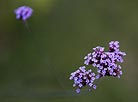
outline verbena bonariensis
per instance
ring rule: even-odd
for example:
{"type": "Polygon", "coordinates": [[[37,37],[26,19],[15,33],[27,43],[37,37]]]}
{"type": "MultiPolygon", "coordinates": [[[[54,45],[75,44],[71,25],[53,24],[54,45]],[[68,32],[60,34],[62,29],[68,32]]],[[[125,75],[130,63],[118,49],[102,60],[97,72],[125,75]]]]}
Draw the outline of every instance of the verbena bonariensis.
{"type": "Polygon", "coordinates": [[[113,76],[119,78],[122,74],[121,66],[117,64],[119,63],[118,62],[122,63],[123,61],[123,56],[127,55],[126,54],[125,52],[121,52],[119,49],[119,42],[117,41],[113,41],[109,42],[109,49],[106,53],[104,50],[104,47],[97,46],[96,48],[93,48],[93,52],[90,53],[86,56],[84,58],[85,61],[84,62],[85,65],[93,65],[91,66],[96,67],[97,73],[92,72],[92,70],[90,70],[86,71],[85,66],[81,67],[76,71],[72,73],[71,72],[70,80],[74,80],[74,82],[73,86],[76,87],[77,87],[76,92],[79,93],[81,88],[82,88],[87,85],[88,87],[89,85],[89,89],[93,88],[96,89],[96,84],[95,86],[94,81],[106,76],[113,76]]]}
{"type": "Polygon", "coordinates": [[[30,18],[33,12],[33,9],[27,6],[23,6],[19,7],[14,11],[16,15],[16,19],[19,19],[25,21],[29,18],[30,18]]]}
{"type": "Polygon", "coordinates": [[[93,88],[96,89],[96,85],[94,84],[93,83],[96,78],[95,77],[95,72],[94,74],[90,68],[90,70],[86,70],[84,65],[83,67],[82,65],[82,67],[78,67],[80,68],[76,71],[72,73],[71,72],[70,80],[74,80],[73,88],[74,87],[76,87],[74,86],[78,87],[76,90],[77,93],[79,93],[81,88],[87,85],[89,88],[89,89],[93,88]]]}

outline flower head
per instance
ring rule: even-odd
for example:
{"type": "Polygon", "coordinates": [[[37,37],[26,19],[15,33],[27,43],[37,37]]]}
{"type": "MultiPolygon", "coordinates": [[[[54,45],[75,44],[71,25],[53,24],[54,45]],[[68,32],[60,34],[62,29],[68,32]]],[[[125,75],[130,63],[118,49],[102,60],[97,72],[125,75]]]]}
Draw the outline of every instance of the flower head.
{"type": "Polygon", "coordinates": [[[16,19],[19,19],[24,21],[31,17],[33,10],[33,9],[27,6],[22,6],[18,8],[14,11],[16,15],[16,19]]]}
{"type": "Polygon", "coordinates": [[[83,86],[88,86],[90,90],[91,88],[96,89],[96,85],[93,84],[93,83],[95,79],[95,73],[92,72],[92,70],[87,70],[86,71],[85,66],[81,66],[83,67],[78,67],[80,68],[76,71],[72,73],[71,72],[70,80],[74,80],[74,82],[73,87],[77,87],[76,92],[79,93],[81,88],[85,87],[83,86]]]}
{"type": "Polygon", "coordinates": [[[104,49],[104,47],[96,46],[98,47],[93,48],[93,52],[92,52],[88,54],[84,58],[85,61],[84,62],[85,65],[90,65],[96,68],[97,72],[98,73],[93,73],[92,70],[87,70],[86,71],[85,66],[81,67],[76,71],[72,73],[71,72],[70,80],[74,80],[74,82],[73,86],[78,88],[77,89],[76,92],[79,93],[81,88],[87,85],[87,86],[91,87],[88,89],[90,90],[90,88],[91,88],[96,89],[96,85],[94,84],[93,84],[95,80],[99,79],[106,76],[113,76],[119,78],[122,74],[121,66],[117,63],[119,62],[121,63],[123,62],[123,58],[126,54],[125,52],[121,52],[119,48],[119,42],[117,41],[113,41],[109,42],[109,51],[105,52],[104,49]]]}
{"type": "Polygon", "coordinates": [[[119,42],[117,41],[113,41],[109,42],[109,51],[112,52],[120,50],[119,49],[119,42]]]}
{"type": "Polygon", "coordinates": [[[84,64],[88,65],[92,65],[93,67],[97,67],[97,71],[98,73],[96,77],[97,79],[104,76],[114,76],[120,78],[121,74],[122,76],[121,66],[116,64],[118,63],[116,62],[121,62],[122,64],[123,60],[123,56],[127,55],[125,53],[120,51],[119,48],[119,42],[117,41],[111,41],[109,44],[109,50],[108,52],[104,52],[104,48],[103,47],[99,47],[99,46],[95,48],[93,48],[94,52],[90,53],[86,56],[85,56],[84,60],[85,58],[84,64]]]}

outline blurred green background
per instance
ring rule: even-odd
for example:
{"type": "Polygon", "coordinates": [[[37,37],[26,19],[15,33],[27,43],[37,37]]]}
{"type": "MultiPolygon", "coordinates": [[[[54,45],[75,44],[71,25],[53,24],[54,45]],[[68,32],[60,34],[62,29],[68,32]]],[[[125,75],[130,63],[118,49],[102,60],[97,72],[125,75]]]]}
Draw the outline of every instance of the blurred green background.
{"type": "Polygon", "coordinates": [[[138,61],[137,63],[138,52],[138,1],[134,0],[0,0],[0,102],[90,102],[138,102],[138,61]],[[100,46],[105,46],[108,50],[108,43],[112,40],[117,40],[120,42],[121,50],[126,52],[125,62],[121,64],[123,68],[123,76],[119,79],[113,78],[107,78],[101,79],[96,90],[90,92],[89,93],[85,87],[80,94],[76,94],[75,90],[72,86],[73,82],[69,80],[70,73],[76,70],[78,67],[83,65],[83,61],[84,56],[91,51],[93,47],[100,46]],[[27,21],[29,26],[30,32],[27,28],[20,20],[16,20],[15,15],[13,11],[18,7],[24,5],[31,6],[34,10],[32,17],[27,21]]]}

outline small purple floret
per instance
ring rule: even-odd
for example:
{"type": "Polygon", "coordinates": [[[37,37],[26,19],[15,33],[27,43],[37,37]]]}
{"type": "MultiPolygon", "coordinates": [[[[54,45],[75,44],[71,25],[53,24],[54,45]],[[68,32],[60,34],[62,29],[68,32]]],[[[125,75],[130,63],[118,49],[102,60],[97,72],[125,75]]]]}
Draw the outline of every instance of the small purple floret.
{"type": "Polygon", "coordinates": [[[16,15],[16,19],[19,19],[24,21],[31,17],[32,13],[33,13],[33,9],[27,6],[22,6],[18,8],[14,11],[16,15]]]}

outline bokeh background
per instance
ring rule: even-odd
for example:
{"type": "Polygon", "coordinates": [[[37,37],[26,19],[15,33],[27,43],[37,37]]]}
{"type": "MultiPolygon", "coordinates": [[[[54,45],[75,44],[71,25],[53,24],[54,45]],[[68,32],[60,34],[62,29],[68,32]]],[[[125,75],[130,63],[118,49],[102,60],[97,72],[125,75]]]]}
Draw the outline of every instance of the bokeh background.
{"type": "Polygon", "coordinates": [[[138,1],[134,0],[0,0],[0,102],[90,102],[138,102],[138,63],[137,59],[138,55],[138,1]],[[69,80],[70,73],[78,69],[78,67],[83,65],[84,57],[87,53],[91,52],[92,48],[98,46],[98,45],[103,46],[108,50],[108,43],[112,40],[117,40],[120,42],[121,50],[126,52],[125,62],[121,64],[123,68],[123,76],[119,79],[113,78],[106,78],[102,79],[98,82],[98,86],[96,90],[90,92],[89,93],[85,87],[80,94],[76,94],[75,90],[72,86],[73,82],[69,80]],[[27,20],[29,27],[30,31],[21,20],[16,20],[15,15],[13,11],[18,7],[24,5],[31,6],[34,10],[33,14],[31,18],[27,20]]]}

